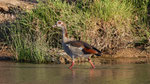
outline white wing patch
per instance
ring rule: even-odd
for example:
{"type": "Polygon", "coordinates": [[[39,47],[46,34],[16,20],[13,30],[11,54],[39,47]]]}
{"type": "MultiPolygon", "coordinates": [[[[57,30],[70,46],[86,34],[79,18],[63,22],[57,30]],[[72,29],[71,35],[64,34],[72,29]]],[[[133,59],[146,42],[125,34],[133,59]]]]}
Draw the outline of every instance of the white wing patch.
{"type": "Polygon", "coordinates": [[[74,47],[69,44],[66,44],[66,46],[70,47],[68,48],[72,47],[77,49],[78,48],[79,50],[83,50],[83,48],[82,47],[74,47]]]}
{"type": "Polygon", "coordinates": [[[78,48],[81,50],[84,48],[80,47],[78,48]]]}

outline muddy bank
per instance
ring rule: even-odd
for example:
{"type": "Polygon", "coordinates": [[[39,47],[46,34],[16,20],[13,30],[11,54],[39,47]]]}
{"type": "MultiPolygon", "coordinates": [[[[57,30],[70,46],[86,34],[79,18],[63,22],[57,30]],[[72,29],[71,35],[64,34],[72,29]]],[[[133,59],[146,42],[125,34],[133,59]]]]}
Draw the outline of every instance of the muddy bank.
{"type": "MultiPolygon", "coordinates": [[[[150,54],[149,52],[145,50],[141,50],[134,48],[125,48],[127,49],[122,49],[118,50],[115,54],[101,54],[103,55],[98,57],[96,56],[91,56],[91,58],[94,63],[94,64],[98,65],[103,64],[128,64],[132,63],[133,64],[137,64],[150,63],[150,54]]],[[[47,61],[47,63],[60,64],[66,64],[71,63],[71,58],[62,51],[64,53],[63,57],[61,54],[59,57],[51,56],[46,57],[47,61]]],[[[14,59],[14,55],[10,49],[7,49],[6,45],[5,48],[2,49],[1,47],[0,52],[0,61],[15,61],[14,59]]],[[[77,64],[81,64],[79,63],[83,64],[88,62],[88,59],[82,58],[76,58],[75,61],[77,64]]]]}

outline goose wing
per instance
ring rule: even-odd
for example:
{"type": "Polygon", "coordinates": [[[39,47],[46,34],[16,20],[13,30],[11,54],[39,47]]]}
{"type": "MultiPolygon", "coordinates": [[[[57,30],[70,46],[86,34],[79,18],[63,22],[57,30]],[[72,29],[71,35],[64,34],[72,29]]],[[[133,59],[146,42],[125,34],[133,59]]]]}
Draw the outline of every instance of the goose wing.
{"type": "Polygon", "coordinates": [[[85,42],[81,41],[70,41],[65,43],[71,47],[76,48],[72,51],[78,52],[77,51],[79,52],[80,49],[80,53],[83,52],[81,53],[88,54],[94,54],[98,56],[100,56],[100,52],[101,53],[99,50],[85,42]]]}

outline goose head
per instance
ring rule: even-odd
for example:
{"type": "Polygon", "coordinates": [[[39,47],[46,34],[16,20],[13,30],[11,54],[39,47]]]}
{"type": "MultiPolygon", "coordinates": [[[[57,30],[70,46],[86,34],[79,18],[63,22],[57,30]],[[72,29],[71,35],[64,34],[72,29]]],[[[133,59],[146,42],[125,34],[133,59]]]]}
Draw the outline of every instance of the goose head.
{"type": "Polygon", "coordinates": [[[52,26],[54,27],[58,27],[62,28],[66,27],[65,23],[61,21],[57,21],[55,25],[52,26]]]}

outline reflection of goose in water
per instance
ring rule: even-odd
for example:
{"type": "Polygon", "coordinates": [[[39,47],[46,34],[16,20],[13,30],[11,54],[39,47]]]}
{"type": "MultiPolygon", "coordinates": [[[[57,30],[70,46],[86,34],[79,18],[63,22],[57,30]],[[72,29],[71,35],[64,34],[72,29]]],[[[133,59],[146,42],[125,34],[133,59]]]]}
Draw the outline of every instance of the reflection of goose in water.
{"type": "Polygon", "coordinates": [[[68,38],[66,26],[62,21],[57,21],[56,25],[52,26],[54,27],[58,27],[62,28],[63,34],[63,40],[62,45],[64,50],[72,59],[72,63],[70,67],[68,68],[72,69],[72,66],[73,68],[75,61],[74,63],[74,58],[79,57],[83,57],[88,58],[89,63],[91,64],[92,68],[96,68],[95,67],[89,58],[89,57],[93,54],[97,56],[101,56],[101,52],[97,49],[95,47],[91,46],[88,44],[82,41],[78,41],[77,39],[77,41],[73,41],[68,38]]]}

